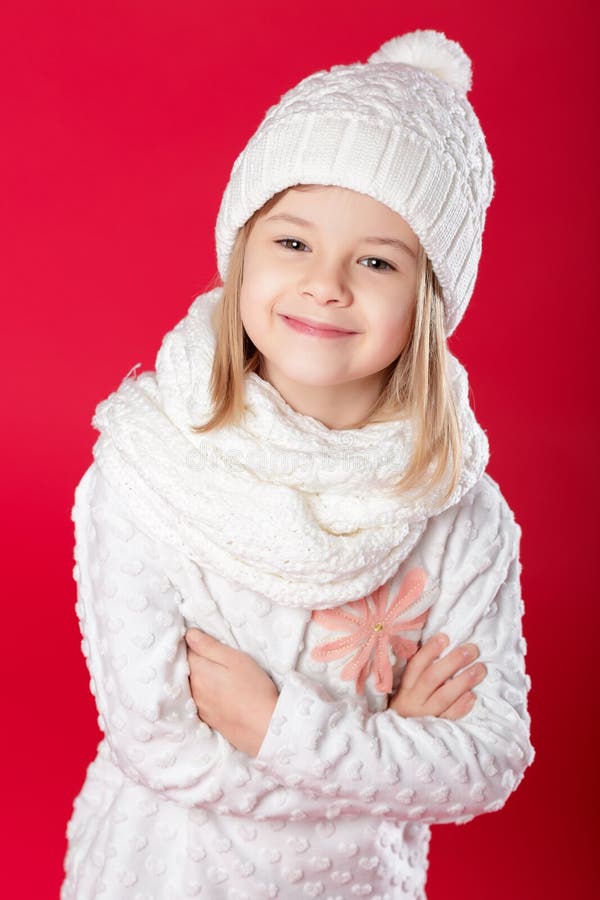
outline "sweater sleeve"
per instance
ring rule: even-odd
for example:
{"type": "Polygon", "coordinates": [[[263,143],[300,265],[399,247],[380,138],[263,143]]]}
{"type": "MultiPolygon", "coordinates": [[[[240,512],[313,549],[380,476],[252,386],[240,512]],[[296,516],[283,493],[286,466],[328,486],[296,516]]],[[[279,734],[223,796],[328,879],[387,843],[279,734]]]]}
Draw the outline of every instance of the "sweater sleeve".
{"type": "Polygon", "coordinates": [[[150,539],[133,524],[120,500],[94,462],[77,486],[72,516],[75,526],[74,577],[77,583],[76,609],[82,640],[81,645],[90,677],[90,686],[98,711],[98,724],[107,741],[112,760],[128,778],[183,806],[213,807],[222,812],[246,815],[265,799],[263,817],[286,815],[281,803],[268,796],[279,786],[277,780],[249,767],[250,758],[200,719],[190,688],[185,634],[186,622],[180,608],[182,597],[168,575],[172,549],[150,539]]]}
{"type": "Polygon", "coordinates": [[[327,798],[329,816],[357,813],[430,823],[465,823],[476,816],[500,809],[522,780],[536,753],[530,740],[530,718],[526,700],[532,682],[524,667],[526,644],[522,632],[523,601],[521,597],[519,556],[521,529],[492,479],[470,504],[460,508],[445,545],[442,564],[442,590],[430,614],[422,635],[423,642],[441,630],[451,639],[442,656],[467,641],[477,644],[488,674],[473,689],[477,699],[468,714],[455,721],[431,716],[403,717],[390,708],[370,714],[364,697],[333,699],[323,685],[299,671],[286,673],[271,723],[253,765],[298,789],[327,798]]]}

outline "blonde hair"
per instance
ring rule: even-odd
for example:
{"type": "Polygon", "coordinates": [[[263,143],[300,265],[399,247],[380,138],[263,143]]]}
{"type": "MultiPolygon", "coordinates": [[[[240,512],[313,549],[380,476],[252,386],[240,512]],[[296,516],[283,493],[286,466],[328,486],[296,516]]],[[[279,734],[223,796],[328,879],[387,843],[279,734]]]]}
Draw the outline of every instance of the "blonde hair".
{"type": "MultiPolygon", "coordinates": [[[[448,471],[448,484],[442,500],[447,501],[456,487],[460,476],[463,447],[455,400],[447,375],[447,346],[444,328],[444,309],[441,287],[423,247],[420,243],[417,259],[417,294],[409,340],[397,359],[388,366],[386,384],[377,400],[363,418],[347,427],[357,429],[374,422],[413,418],[415,436],[413,452],[405,473],[394,487],[398,494],[413,490],[425,492],[438,487],[448,471]],[[434,465],[430,480],[426,478],[429,468],[434,465]]],[[[258,219],[268,213],[290,188],[286,188],[273,196],[239,229],[232,251],[220,302],[215,311],[216,346],[210,382],[213,412],[207,423],[192,426],[193,432],[202,433],[227,425],[239,423],[246,409],[244,385],[246,374],[259,371],[261,356],[245,331],[241,318],[239,300],[243,275],[243,266],[246,243],[258,219]]],[[[309,189],[308,185],[293,185],[296,190],[309,189]]]]}

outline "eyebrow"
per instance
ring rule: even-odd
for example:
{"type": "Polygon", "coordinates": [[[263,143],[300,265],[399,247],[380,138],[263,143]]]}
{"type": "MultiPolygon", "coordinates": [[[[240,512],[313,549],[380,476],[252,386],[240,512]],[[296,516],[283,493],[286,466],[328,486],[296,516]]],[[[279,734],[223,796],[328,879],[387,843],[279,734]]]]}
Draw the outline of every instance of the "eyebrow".
{"type": "MultiPolygon", "coordinates": [[[[369,236],[363,238],[363,241],[379,245],[387,245],[407,252],[415,259],[417,254],[402,240],[385,237],[369,236]]],[[[305,227],[311,228],[315,227],[313,223],[303,218],[293,215],[280,213],[267,217],[266,222],[283,221],[305,227]]]]}

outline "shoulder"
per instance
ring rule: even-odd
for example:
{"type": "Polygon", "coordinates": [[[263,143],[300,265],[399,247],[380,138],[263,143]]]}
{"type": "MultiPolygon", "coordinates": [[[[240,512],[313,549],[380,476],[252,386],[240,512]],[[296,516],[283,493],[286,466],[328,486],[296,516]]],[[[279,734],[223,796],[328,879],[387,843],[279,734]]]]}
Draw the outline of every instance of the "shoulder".
{"type": "Polygon", "coordinates": [[[122,515],[126,515],[126,507],[123,500],[111,486],[95,460],[87,468],[77,485],[74,492],[74,502],[71,513],[72,520],[77,521],[92,510],[107,510],[122,515]]]}
{"type": "Polygon", "coordinates": [[[513,512],[498,484],[489,474],[484,473],[472,487],[464,493],[459,501],[429,520],[428,527],[440,532],[461,532],[470,535],[473,540],[477,533],[484,541],[486,536],[491,540],[500,532],[513,535],[520,535],[521,530],[513,512]]]}
{"type": "Polygon", "coordinates": [[[87,552],[93,551],[102,562],[117,563],[124,574],[136,574],[143,571],[168,576],[165,585],[177,579],[182,579],[189,570],[191,565],[175,548],[154,536],[119,490],[112,485],[95,459],[84,473],[75,489],[75,498],[70,517],[74,523],[76,548],[80,554],[84,546],[87,552]]]}
{"type": "Polygon", "coordinates": [[[500,531],[520,536],[521,528],[517,522],[513,511],[497,483],[488,473],[484,473],[472,488],[466,492],[456,506],[456,522],[464,522],[471,519],[491,535],[500,531]]]}
{"type": "Polygon", "coordinates": [[[132,545],[142,541],[147,549],[147,555],[157,555],[159,543],[152,538],[145,527],[133,513],[127,499],[121,496],[121,492],[113,487],[95,460],[85,471],[75,489],[71,518],[75,524],[76,535],[79,539],[94,540],[100,536],[105,541],[120,541],[132,545]]]}
{"type": "Polygon", "coordinates": [[[485,574],[500,582],[507,575],[511,562],[519,556],[521,529],[510,506],[496,481],[485,472],[478,481],[463,497],[454,510],[448,531],[442,568],[448,577],[459,577],[463,579],[485,574]]]}
{"type": "Polygon", "coordinates": [[[419,549],[422,557],[432,571],[436,572],[443,581],[459,578],[463,580],[493,568],[498,572],[507,571],[511,560],[519,554],[521,530],[512,510],[496,481],[486,473],[467,491],[457,503],[430,519],[421,540],[419,549]]]}

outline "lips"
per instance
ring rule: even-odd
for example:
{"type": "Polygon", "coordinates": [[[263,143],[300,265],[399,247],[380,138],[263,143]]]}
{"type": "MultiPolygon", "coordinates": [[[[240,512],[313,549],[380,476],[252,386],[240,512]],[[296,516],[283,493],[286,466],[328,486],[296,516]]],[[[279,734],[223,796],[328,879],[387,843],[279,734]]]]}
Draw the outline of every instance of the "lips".
{"type": "Polygon", "coordinates": [[[302,324],[321,331],[325,331],[343,334],[353,334],[353,331],[332,325],[327,323],[296,316],[292,317],[292,316],[282,314],[283,318],[301,323],[302,324]]]}

